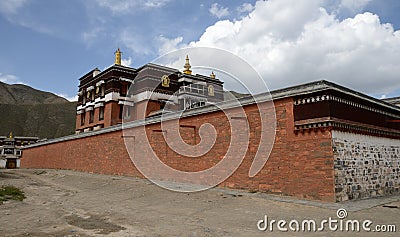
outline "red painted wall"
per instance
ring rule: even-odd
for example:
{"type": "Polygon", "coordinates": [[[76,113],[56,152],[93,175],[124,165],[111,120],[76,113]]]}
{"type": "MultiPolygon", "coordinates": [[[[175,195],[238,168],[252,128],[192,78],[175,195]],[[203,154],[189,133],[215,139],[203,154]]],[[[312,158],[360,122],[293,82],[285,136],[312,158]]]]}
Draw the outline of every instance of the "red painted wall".
{"type": "MultiPolygon", "coordinates": [[[[335,202],[332,139],[330,130],[318,130],[294,134],[293,102],[291,97],[274,101],[276,117],[277,118],[275,142],[270,157],[263,169],[253,178],[248,177],[248,173],[258,147],[260,136],[260,118],[256,104],[244,106],[250,125],[250,145],[243,162],[233,175],[219,185],[225,187],[289,195],[303,198],[335,202]]],[[[112,174],[143,177],[134,166],[127,153],[122,136],[122,131],[117,131],[84,138],[24,149],[21,165],[22,168],[40,168],[65,169],[106,174],[112,174]]],[[[167,164],[176,169],[187,171],[197,171],[209,168],[223,158],[230,141],[230,131],[228,121],[223,112],[214,112],[180,119],[180,125],[184,125],[180,130],[182,138],[189,144],[197,144],[200,140],[197,129],[205,122],[213,124],[218,134],[216,143],[211,151],[201,157],[194,158],[186,157],[177,154],[169,148],[162,137],[160,124],[153,124],[146,126],[147,135],[156,154],[167,164]]]]}

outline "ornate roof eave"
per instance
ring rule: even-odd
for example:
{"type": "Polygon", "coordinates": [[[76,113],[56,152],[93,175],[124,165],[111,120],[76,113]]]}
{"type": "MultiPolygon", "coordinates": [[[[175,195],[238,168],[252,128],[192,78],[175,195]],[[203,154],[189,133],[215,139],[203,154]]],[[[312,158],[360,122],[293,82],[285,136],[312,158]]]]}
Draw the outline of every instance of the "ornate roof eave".
{"type": "Polygon", "coordinates": [[[295,133],[316,130],[338,130],[353,131],[359,133],[375,135],[393,137],[400,138],[400,131],[393,129],[385,128],[356,122],[347,120],[340,119],[332,117],[324,117],[322,118],[310,119],[298,121],[297,120],[294,124],[295,129],[295,133]]]}
{"type": "Polygon", "coordinates": [[[210,77],[198,74],[192,75],[194,74],[179,74],[178,79],[181,78],[188,78],[198,80],[205,81],[210,83],[219,84],[221,85],[225,83],[224,82],[216,78],[217,79],[214,79],[210,77]]]}
{"type": "Polygon", "coordinates": [[[101,80],[102,80],[105,75],[113,71],[119,71],[129,73],[131,73],[133,77],[137,75],[137,69],[120,65],[114,64],[94,77],[89,73],[93,73],[94,70],[93,70],[87,74],[86,73],[86,78],[82,77],[82,78],[78,80],[90,79],[92,79],[91,80],[84,84],[79,86],[79,88],[85,87],[86,86],[94,81],[101,80]],[[88,78],[87,75],[91,76],[88,78]]]}
{"type": "Polygon", "coordinates": [[[263,101],[271,99],[275,100],[280,99],[304,95],[312,94],[318,92],[330,90],[341,92],[358,98],[381,106],[395,110],[400,112],[400,107],[394,105],[381,100],[350,89],[331,82],[325,80],[321,80],[290,87],[282,89],[275,90],[270,92],[262,93],[253,96],[256,100],[263,101]]]}

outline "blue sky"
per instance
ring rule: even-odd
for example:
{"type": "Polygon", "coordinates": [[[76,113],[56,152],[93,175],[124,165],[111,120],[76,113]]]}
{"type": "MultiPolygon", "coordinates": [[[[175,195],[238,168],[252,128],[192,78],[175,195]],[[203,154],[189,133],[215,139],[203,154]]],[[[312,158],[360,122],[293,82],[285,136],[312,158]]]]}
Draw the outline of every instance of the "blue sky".
{"type": "Polygon", "coordinates": [[[400,96],[400,0],[308,0],[230,1],[136,0],[132,1],[124,0],[114,1],[108,0],[3,0],[0,3],[0,80],[7,83],[23,83],[42,90],[49,91],[72,99],[76,94],[79,77],[96,67],[102,70],[113,63],[113,54],[117,47],[121,48],[125,65],[138,67],[171,50],[189,46],[206,46],[222,48],[242,57],[258,70],[271,90],[315,80],[326,79],[377,97],[400,96]]]}

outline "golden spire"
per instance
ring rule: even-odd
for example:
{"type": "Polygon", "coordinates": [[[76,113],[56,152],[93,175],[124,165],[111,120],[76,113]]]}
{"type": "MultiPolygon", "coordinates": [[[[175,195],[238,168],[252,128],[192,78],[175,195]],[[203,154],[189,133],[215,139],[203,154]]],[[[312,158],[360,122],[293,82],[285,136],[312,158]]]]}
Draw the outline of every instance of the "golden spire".
{"type": "Polygon", "coordinates": [[[9,139],[12,139],[13,138],[13,134],[14,133],[10,132],[9,137],[9,139]]]}
{"type": "Polygon", "coordinates": [[[216,76],[212,70],[212,74],[211,72],[210,76],[213,80],[214,78],[215,80],[216,76]]]}
{"type": "Polygon", "coordinates": [[[184,66],[185,71],[184,69],[183,73],[186,74],[191,75],[192,73],[193,72],[189,69],[191,69],[191,65],[190,64],[188,55],[186,55],[186,62],[184,66]]]}
{"type": "Polygon", "coordinates": [[[118,48],[116,52],[115,53],[115,64],[117,65],[121,65],[121,57],[122,53],[119,48],[118,48]]]}

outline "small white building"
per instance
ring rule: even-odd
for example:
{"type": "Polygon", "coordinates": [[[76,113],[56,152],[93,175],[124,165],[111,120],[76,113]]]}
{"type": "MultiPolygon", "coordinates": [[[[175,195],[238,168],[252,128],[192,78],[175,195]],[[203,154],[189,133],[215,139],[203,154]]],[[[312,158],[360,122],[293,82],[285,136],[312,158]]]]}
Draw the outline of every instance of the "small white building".
{"type": "Polygon", "coordinates": [[[0,136],[0,168],[6,168],[10,169],[19,168],[20,166],[20,158],[22,155],[22,149],[24,145],[29,145],[33,143],[35,143],[40,139],[37,137],[14,137],[12,133],[7,137],[3,136],[0,136]]]}

